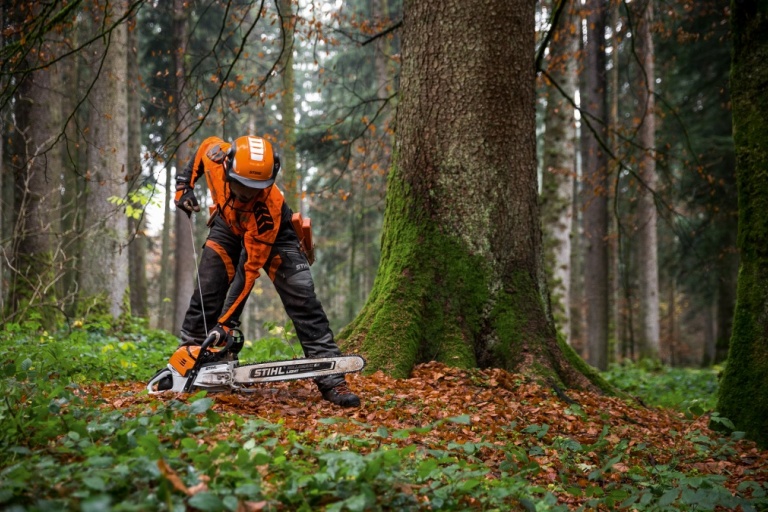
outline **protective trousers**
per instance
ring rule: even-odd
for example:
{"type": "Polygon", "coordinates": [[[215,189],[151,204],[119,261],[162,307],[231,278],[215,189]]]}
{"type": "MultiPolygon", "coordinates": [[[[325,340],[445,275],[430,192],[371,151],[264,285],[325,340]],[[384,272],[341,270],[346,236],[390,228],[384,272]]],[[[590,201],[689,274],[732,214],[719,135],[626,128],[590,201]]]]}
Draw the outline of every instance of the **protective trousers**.
{"type": "MultiPolygon", "coordinates": [[[[341,352],[336,344],[326,315],[315,293],[313,281],[307,260],[300,248],[298,237],[289,221],[291,213],[288,207],[284,205],[281,226],[264,268],[269,269],[268,273],[280,297],[287,314],[292,321],[305,355],[310,358],[340,356],[341,352]]],[[[202,343],[206,336],[205,325],[210,329],[216,324],[223,311],[228,311],[242,290],[245,281],[244,266],[247,255],[242,243],[242,237],[233,233],[224,220],[217,216],[213,222],[203,249],[199,266],[199,287],[194,290],[181,330],[181,343],[202,343]],[[200,296],[202,290],[202,302],[200,296]]],[[[322,393],[346,380],[341,374],[314,379],[322,393]]],[[[245,300],[236,307],[232,319],[239,319],[245,305],[245,300]]]]}

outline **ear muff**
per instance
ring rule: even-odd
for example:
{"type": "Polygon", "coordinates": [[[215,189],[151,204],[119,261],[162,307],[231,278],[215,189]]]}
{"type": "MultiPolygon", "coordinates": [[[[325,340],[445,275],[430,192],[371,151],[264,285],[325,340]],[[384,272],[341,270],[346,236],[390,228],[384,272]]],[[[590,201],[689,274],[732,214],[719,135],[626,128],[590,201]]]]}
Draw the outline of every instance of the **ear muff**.
{"type": "Polygon", "coordinates": [[[235,154],[236,154],[236,147],[234,141],[230,141],[230,148],[227,152],[226,156],[224,177],[227,182],[231,181],[230,177],[230,173],[232,172],[235,154]]]}
{"type": "Polygon", "coordinates": [[[273,150],[273,157],[274,161],[272,177],[273,181],[277,176],[281,168],[281,162],[279,154],[274,150],[274,146],[272,146],[273,150]]]}

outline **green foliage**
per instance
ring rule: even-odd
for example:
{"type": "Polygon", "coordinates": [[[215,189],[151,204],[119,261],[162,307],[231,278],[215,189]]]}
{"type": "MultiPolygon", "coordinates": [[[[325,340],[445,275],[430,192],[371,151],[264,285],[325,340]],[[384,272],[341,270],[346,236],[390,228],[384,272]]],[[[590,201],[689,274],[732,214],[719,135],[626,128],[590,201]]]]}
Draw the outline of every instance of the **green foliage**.
{"type": "Polygon", "coordinates": [[[140,220],[146,208],[150,204],[155,207],[160,207],[160,201],[157,197],[156,184],[146,184],[126,194],[128,198],[112,196],[108,198],[109,203],[125,208],[125,212],[128,217],[135,220],[140,220]]]}
{"type": "MultiPolygon", "coordinates": [[[[7,325],[0,335],[0,394],[0,508],[11,510],[166,510],[235,511],[244,501],[265,502],[266,509],[346,511],[381,510],[500,510],[565,511],[564,499],[576,499],[589,509],[675,510],[756,509],[768,506],[765,484],[747,479],[732,493],[725,487],[726,477],[681,469],[696,461],[718,461],[734,455],[734,443],[742,434],[712,438],[697,430],[680,438],[696,447],[686,461],[671,460],[662,465],[654,463],[650,447],[617,438],[607,424],[592,445],[553,433],[548,423],[497,425],[505,443],[494,442],[481,432],[472,442],[450,442],[437,446],[415,441],[429,438],[429,433],[453,429],[476,429],[470,413],[438,420],[419,427],[397,429],[344,417],[327,417],[319,420],[317,437],[257,417],[222,414],[213,408],[215,401],[202,392],[184,400],[144,401],[124,409],[113,403],[122,397],[96,396],[89,384],[92,380],[144,379],[163,363],[177,340],[173,336],[146,328],[143,322],[124,318],[119,327],[108,321],[75,322],[70,329],[54,333],[40,332],[36,325],[7,325]],[[501,460],[497,471],[489,469],[488,460],[501,460]],[[583,482],[568,480],[572,474],[584,474],[583,482]],[[358,428],[356,435],[347,434],[346,425],[358,428]]],[[[272,338],[251,344],[249,356],[284,357],[293,337],[291,330],[272,327],[272,338]]],[[[580,418],[586,413],[575,403],[566,412],[580,418]]]]}
{"type": "Polygon", "coordinates": [[[718,387],[717,368],[701,369],[667,367],[651,361],[644,360],[636,363],[628,361],[620,364],[612,364],[607,371],[602,374],[611,384],[651,405],[673,408],[697,416],[714,409],[716,404],[718,387]]]}

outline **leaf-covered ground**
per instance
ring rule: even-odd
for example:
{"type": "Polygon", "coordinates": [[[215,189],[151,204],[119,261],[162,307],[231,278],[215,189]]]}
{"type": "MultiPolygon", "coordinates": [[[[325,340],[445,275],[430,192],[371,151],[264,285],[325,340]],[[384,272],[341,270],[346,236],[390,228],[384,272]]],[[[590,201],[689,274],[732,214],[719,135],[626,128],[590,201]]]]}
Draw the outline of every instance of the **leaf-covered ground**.
{"type": "Polygon", "coordinates": [[[158,397],[143,394],[144,383],[94,384],[82,390],[105,401],[101,408],[138,416],[182,403],[208,402],[190,410],[193,417],[215,416],[220,419],[197,431],[187,424],[184,435],[158,432],[160,442],[179,448],[169,452],[177,463],[158,462],[160,473],[173,493],[184,497],[187,506],[203,510],[430,510],[591,509],[662,510],[767,509],[768,452],[735,435],[720,434],[709,429],[710,414],[692,420],[673,410],[643,406],[626,400],[573,391],[558,394],[523,377],[495,369],[468,372],[433,363],[418,367],[410,379],[392,379],[381,373],[349,376],[350,387],[360,395],[364,404],[358,409],[341,409],[323,401],[310,380],[266,385],[248,394],[219,393],[207,397],[167,394],[158,397]],[[227,442],[233,459],[258,467],[259,492],[234,491],[222,497],[223,473],[239,469],[220,449],[213,462],[206,459],[204,471],[189,472],[195,461],[192,451],[212,450],[227,442]],[[333,486],[349,486],[343,494],[333,486]]]}

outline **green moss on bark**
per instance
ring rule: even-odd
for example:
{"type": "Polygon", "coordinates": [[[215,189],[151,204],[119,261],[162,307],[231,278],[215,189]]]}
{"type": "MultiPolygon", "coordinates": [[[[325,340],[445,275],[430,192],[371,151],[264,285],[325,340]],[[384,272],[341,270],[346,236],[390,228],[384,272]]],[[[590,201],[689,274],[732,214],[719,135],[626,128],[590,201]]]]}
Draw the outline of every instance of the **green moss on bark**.
{"type": "Polygon", "coordinates": [[[741,260],[732,336],[727,363],[719,391],[718,409],[721,415],[730,419],[736,427],[763,446],[768,446],[768,122],[768,98],[762,89],[768,78],[768,69],[764,64],[768,58],[768,11],[759,12],[759,2],[752,1],[733,3],[734,49],[732,67],[732,98],[739,199],[739,223],[738,244],[741,260]]]}
{"type": "Polygon", "coordinates": [[[521,270],[503,280],[503,289],[499,289],[499,279],[486,259],[470,252],[461,236],[444,232],[426,214],[411,203],[408,186],[401,181],[397,170],[393,170],[390,177],[381,264],[374,287],[366,305],[356,319],[338,335],[339,344],[344,350],[358,352],[367,356],[367,372],[383,371],[398,378],[406,378],[417,363],[429,361],[439,361],[451,366],[465,368],[494,366],[544,379],[559,386],[611,390],[609,386],[557,337],[553,324],[547,316],[537,277],[521,270]]]}

